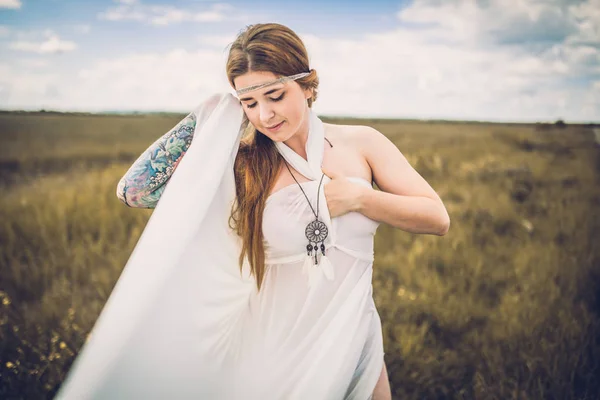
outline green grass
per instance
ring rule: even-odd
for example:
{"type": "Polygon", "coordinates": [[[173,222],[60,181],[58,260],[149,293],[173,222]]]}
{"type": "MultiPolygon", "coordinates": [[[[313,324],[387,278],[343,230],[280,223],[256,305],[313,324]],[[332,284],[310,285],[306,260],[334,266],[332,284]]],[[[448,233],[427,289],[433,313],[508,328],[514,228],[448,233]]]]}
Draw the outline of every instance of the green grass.
{"type": "MultiPolygon", "coordinates": [[[[451,216],[451,229],[446,236],[413,235],[381,224],[375,238],[374,297],[383,323],[386,360],[394,399],[599,399],[600,353],[600,226],[600,149],[594,145],[590,126],[539,129],[536,125],[367,120],[323,119],[328,122],[372,125],[388,136],[442,197],[451,216]]],[[[120,203],[115,194],[117,182],[137,156],[152,142],[182,118],[176,115],[118,116],[0,113],[0,346],[0,398],[48,398],[55,393],[100,312],[148,220],[152,210],[131,209],[120,203]]]]}

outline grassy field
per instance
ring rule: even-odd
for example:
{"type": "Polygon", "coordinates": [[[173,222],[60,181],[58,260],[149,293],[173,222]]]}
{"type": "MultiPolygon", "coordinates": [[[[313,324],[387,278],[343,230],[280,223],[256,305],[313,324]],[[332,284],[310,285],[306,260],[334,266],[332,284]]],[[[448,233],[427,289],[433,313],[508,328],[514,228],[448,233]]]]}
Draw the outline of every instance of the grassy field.
{"type": "MultiPolygon", "coordinates": [[[[375,239],[374,296],[383,323],[386,360],[394,399],[600,399],[600,149],[595,144],[591,126],[574,126],[333,119],[323,118],[326,122],[371,125],[387,135],[443,198],[452,220],[449,233],[443,237],[411,234],[381,224],[375,239]]],[[[55,393],[100,312],[151,214],[151,210],[131,209],[120,203],[115,194],[116,183],[139,154],[152,142],[174,125],[183,115],[98,116],[81,114],[27,113],[0,113],[0,399],[49,398],[55,393]]]]}

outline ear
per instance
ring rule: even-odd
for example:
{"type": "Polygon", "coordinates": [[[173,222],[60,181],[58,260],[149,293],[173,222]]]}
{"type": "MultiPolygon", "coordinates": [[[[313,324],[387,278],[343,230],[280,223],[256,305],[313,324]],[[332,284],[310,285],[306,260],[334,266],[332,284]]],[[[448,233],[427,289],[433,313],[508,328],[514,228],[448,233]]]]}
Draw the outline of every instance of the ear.
{"type": "Polygon", "coordinates": [[[304,93],[305,97],[306,100],[310,99],[313,95],[313,91],[312,88],[307,88],[309,89],[304,89],[304,93]]]}

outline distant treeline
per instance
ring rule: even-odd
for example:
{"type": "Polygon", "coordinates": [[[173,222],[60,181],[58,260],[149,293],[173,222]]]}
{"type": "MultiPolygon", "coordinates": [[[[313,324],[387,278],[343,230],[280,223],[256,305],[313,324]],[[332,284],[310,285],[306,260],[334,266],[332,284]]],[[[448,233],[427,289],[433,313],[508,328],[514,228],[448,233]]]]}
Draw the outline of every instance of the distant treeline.
{"type": "MultiPolygon", "coordinates": [[[[365,123],[386,123],[393,124],[399,122],[410,122],[442,124],[451,124],[455,123],[466,124],[473,124],[523,126],[529,126],[534,125],[536,129],[541,130],[555,128],[563,128],[567,126],[595,128],[600,128],[600,122],[596,123],[581,123],[565,122],[562,118],[552,122],[500,122],[472,120],[421,119],[411,118],[374,118],[364,117],[330,116],[322,115],[321,117],[324,121],[332,123],[340,123],[340,120],[350,124],[365,123]]],[[[44,115],[71,116],[94,116],[117,117],[131,117],[160,116],[178,118],[183,118],[188,113],[182,112],[148,111],[117,111],[93,112],[65,112],[41,109],[36,111],[14,110],[0,110],[0,114],[29,115],[35,116],[44,115]]]]}

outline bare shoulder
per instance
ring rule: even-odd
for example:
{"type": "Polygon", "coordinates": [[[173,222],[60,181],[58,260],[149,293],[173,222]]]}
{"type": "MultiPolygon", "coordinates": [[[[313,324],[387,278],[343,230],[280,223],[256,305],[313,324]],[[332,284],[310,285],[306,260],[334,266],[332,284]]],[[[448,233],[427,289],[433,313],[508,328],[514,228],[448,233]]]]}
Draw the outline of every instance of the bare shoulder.
{"type": "Polygon", "coordinates": [[[367,126],[357,125],[347,125],[324,123],[325,131],[325,135],[328,139],[335,140],[343,146],[350,146],[360,150],[360,144],[368,129],[374,129],[367,126]]]}
{"type": "Polygon", "coordinates": [[[325,124],[326,137],[334,141],[334,139],[343,145],[350,147],[366,157],[367,157],[369,153],[374,151],[384,143],[389,141],[389,139],[375,128],[365,125],[351,125],[325,124]]]}
{"type": "Polygon", "coordinates": [[[369,164],[368,158],[364,146],[365,141],[364,137],[365,135],[364,130],[369,127],[354,125],[324,124],[325,130],[325,137],[331,141],[335,150],[328,157],[331,163],[331,168],[350,176],[363,178],[369,182],[373,181],[373,171],[369,164]]]}

